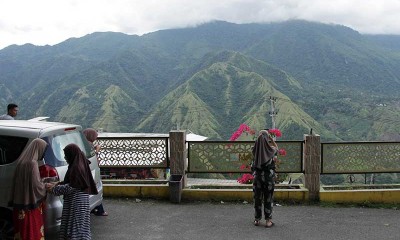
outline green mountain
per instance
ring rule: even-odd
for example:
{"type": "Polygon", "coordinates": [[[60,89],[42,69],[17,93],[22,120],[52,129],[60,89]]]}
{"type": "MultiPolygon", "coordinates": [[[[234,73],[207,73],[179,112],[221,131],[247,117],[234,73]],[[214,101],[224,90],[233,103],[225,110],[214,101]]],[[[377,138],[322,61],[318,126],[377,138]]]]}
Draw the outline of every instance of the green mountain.
{"type": "Polygon", "coordinates": [[[263,129],[269,125],[268,114],[270,107],[269,96],[274,96],[279,99],[277,106],[283,114],[277,114],[276,124],[284,132],[288,132],[284,139],[296,138],[298,139],[311,128],[331,139],[336,137],[289,99],[289,98],[274,87],[281,85],[301,90],[298,82],[283,72],[257,60],[248,58],[238,53],[226,53],[221,53],[228,60],[224,62],[216,62],[210,66],[194,74],[189,80],[167,95],[157,104],[152,112],[139,126],[139,130],[147,131],[153,129],[159,132],[165,132],[177,126],[184,129],[194,130],[212,138],[221,139],[227,139],[241,123],[246,123],[254,129],[263,129]],[[254,69],[260,69],[263,76],[257,73],[254,69]],[[168,121],[160,122],[159,116],[168,121]]]}
{"type": "Polygon", "coordinates": [[[139,36],[111,32],[93,33],[81,38],[72,38],[53,46],[13,45],[0,50],[0,105],[4,110],[8,102],[17,102],[21,108],[19,118],[25,119],[40,116],[49,116],[51,120],[70,122],[114,132],[167,132],[172,129],[187,129],[214,139],[227,139],[243,122],[257,129],[273,125],[269,113],[271,105],[270,97],[276,98],[276,126],[284,132],[284,139],[300,139],[311,129],[322,136],[323,140],[399,140],[400,121],[399,116],[400,104],[398,96],[400,85],[400,36],[374,35],[363,35],[345,26],[298,21],[264,24],[236,24],[216,21],[191,28],[163,30],[139,36]]]}
{"type": "Polygon", "coordinates": [[[400,49],[400,36],[398,35],[365,35],[365,36],[368,40],[373,42],[381,46],[386,48],[390,51],[394,50],[395,51],[399,51],[400,49]]]}
{"type": "Polygon", "coordinates": [[[372,91],[387,94],[397,95],[397,90],[400,83],[400,69],[398,68],[400,60],[400,55],[371,42],[368,38],[349,28],[341,26],[316,23],[307,24],[301,21],[296,22],[288,22],[281,25],[278,29],[274,31],[259,42],[246,50],[247,53],[254,57],[265,61],[284,69],[298,79],[313,86],[317,83],[325,85],[327,84],[341,88],[355,88],[365,91],[372,91]]]}

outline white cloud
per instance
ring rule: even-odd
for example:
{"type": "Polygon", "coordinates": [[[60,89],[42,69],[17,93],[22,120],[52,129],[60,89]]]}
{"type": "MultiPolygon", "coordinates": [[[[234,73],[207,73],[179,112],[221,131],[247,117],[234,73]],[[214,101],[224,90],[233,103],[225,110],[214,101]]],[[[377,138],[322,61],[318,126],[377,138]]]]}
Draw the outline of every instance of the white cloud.
{"type": "Polygon", "coordinates": [[[79,37],[97,31],[108,31],[123,32],[129,34],[141,34],[162,29],[187,27],[214,20],[223,20],[238,23],[281,21],[291,19],[301,19],[346,25],[362,33],[375,33],[400,34],[400,22],[397,15],[400,11],[400,0],[261,0],[197,0],[193,1],[183,0],[81,0],[1,0],[0,5],[0,49],[11,44],[17,44],[32,43],[37,45],[54,44],[61,42],[71,37],[79,37]]]}

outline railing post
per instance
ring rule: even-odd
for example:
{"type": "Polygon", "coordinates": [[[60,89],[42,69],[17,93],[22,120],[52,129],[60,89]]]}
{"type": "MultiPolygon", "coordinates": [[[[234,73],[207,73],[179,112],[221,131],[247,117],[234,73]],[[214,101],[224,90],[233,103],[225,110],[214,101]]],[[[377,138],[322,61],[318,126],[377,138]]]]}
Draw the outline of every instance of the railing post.
{"type": "Polygon", "coordinates": [[[183,177],[183,187],[184,189],[187,185],[187,178],[186,174],[187,166],[186,158],[187,154],[186,147],[186,133],[185,131],[173,130],[174,131],[170,131],[169,135],[170,145],[170,171],[171,175],[174,174],[182,175],[183,177]]]}
{"type": "Polygon", "coordinates": [[[309,190],[309,201],[319,201],[320,183],[321,161],[321,152],[320,139],[320,135],[304,135],[305,144],[304,147],[304,154],[303,158],[304,164],[305,187],[309,190]]]}

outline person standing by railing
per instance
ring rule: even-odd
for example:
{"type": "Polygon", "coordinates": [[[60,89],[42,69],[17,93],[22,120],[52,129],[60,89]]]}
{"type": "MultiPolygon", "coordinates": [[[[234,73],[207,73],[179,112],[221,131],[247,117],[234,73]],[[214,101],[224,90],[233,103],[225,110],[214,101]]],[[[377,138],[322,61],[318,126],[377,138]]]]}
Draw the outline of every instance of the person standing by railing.
{"type": "MultiPolygon", "coordinates": [[[[98,134],[96,130],[92,128],[88,128],[82,131],[88,141],[91,145],[94,150],[95,150],[96,154],[97,155],[100,150],[100,145],[94,145],[94,143],[96,140],[98,136],[98,134]]],[[[108,216],[108,214],[109,213],[105,212],[102,202],[101,204],[95,207],[92,211],[96,216],[108,216]]],[[[98,163],[99,165],[99,162],[98,163]]]]}
{"type": "Polygon", "coordinates": [[[264,214],[266,221],[265,227],[269,228],[273,226],[272,218],[273,198],[275,184],[274,180],[275,172],[275,165],[274,158],[278,150],[278,146],[272,137],[267,130],[261,130],[252,150],[253,156],[253,162],[251,168],[254,176],[253,183],[253,196],[254,200],[255,216],[254,225],[259,227],[262,216],[262,205],[264,202],[264,214]]]}

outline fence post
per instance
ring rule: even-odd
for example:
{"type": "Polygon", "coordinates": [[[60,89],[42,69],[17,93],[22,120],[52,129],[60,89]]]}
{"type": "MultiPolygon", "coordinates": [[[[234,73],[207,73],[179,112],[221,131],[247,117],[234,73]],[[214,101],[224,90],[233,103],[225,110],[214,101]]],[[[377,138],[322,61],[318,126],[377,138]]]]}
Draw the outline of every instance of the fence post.
{"type": "Polygon", "coordinates": [[[303,158],[304,164],[305,187],[309,190],[309,201],[319,201],[320,185],[321,160],[321,154],[320,135],[304,135],[305,144],[304,147],[304,154],[303,158]]]}

